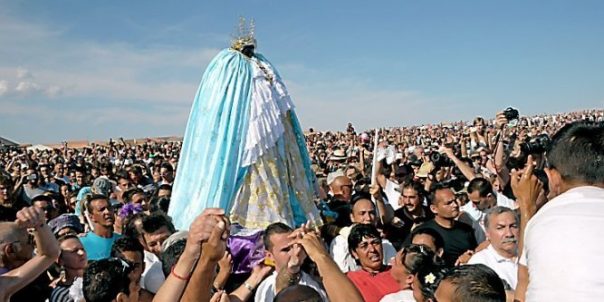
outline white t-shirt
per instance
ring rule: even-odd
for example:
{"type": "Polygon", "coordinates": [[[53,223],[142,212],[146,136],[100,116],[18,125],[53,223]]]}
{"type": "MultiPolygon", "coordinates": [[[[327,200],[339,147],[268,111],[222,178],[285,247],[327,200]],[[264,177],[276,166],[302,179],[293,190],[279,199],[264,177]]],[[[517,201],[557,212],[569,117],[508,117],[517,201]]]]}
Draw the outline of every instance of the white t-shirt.
{"type": "MultiPolygon", "coordinates": [[[[254,301],[259,302],[273,302],[275,295],[275,285],[277,274],[276,270],[260,284],[257,289],[255,296],[254,301]]],[[[325,292],[319,283],[318,283],[309,275],[303,272],[302,271],[300,280],[298,284],[308,286],[312,288],[318,292],[321,296],[323,301],[329,301],[325,292]]]]}
{"type": "Polygon", "coordinates": [[[156,293],[164,282],[165,278],[162,268],[162,264],[159,258],[154,254],[144,250],[144,255],[145,269],[141,277],[140,283],[140,287],[152,293],[156,293]]]}
{"type": "Polygon", "coordinates": [[[494,270],[500,278],[508,283],[512,289],[515,289],[517,284],[518,265],[515,259],[509,259],[502,256],[498,254],[492,245],[489,245],[487,248],[473,255],[467,264],[483,264],[494,270]]]}
{"type": "MultiPolygon", "coordinates": [[[[351,271],[356,271],[360,269],[360,267],[350,253],[348,247],[348,237],[351,227],[346,227],[341,230],[339,235],[334,238],[329,248],[330,255],[344,274],[351,271]]],[[[396,256],[396,250],[391,243],[386,239],[382,239],[383,255],[383,262],[386,266],[389,263],[390,259],[396,256]]]]}
{"type": "Polygon", "coordinates": [[[401,195],[397,190],[399,186],[398,184],[388,179],[386,181],[386,185],[384,189],[384,191],[388,200],[388,202],[392,207],[395,211],[396,210],[400,208],[398,201],[401,195]]]}
{"type": "Polygon", "coordinates": [[[384,296],[380,301],[381,302],[414,302],[416,301],[413,295],[413,291],[411,290],[401,290],[401,291],[384,296]]]}
{"type": "Polygon", "coordinates": [[[520,263],[528,267],[529,275],[529,283],[525,301],[601,301],[604,294],[604,260],[602,254],[604,250],[604,241],[602,235],[604,228],[604,189],[590,186],[583,186],[569,190],[553,199],[543,206],[528,223],[525,231],[524,244],[520,263]]]}

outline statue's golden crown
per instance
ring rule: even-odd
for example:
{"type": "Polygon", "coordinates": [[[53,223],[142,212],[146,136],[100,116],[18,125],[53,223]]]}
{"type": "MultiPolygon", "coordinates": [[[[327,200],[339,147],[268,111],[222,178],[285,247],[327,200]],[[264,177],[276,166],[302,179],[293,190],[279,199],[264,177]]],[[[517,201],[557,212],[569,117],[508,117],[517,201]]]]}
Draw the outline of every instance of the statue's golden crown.
{"type": "Polygon", "coordinates": [[[240,17],[240,20],[237,35],[233,37],[231,44],[231,48],[236,49],[234,50],[240,51],[244,48],[249,46],[256,47],[256,40],[254,36],[255,34],[255,23],[253,19],[251,19],[248,26],[246,26],[246,21],[244,17],[240,17]]]}

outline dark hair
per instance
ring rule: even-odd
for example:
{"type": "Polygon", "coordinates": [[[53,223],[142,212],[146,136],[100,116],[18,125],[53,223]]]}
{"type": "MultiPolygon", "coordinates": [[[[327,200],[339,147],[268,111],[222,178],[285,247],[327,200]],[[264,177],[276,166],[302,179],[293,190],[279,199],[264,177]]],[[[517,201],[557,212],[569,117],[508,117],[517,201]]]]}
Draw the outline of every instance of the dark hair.
{"type": "Polygon", "coordinates": [[[108,204],[109,207],[111,205],[109,200],[107,196],[100,194],[92,194],[90,195],[86,195],[86,210],[88,210],[88,212],[92,214],[91,207],[91,203],[96,200],[105,200],[108,204]]]}
{"type": "Polygon", "coordinates": [[[162,168],[164,168],[170,172],[173,172],[174,171],[173,167],[170,163],[166,162],[162,162],[160,166],[160,170],[162,168]]]}
{"type": "Polygon", "coordinates": [[[134,268],[133,263],[116,258],[109,258],[91,262],[88,266],[84,273],[83,280],[83,291],[86,302],[110,302],[114,300],[120,292],[130,294],[129,290],[130,280],[128,275],[134,268]]]}
{"type": "Polygon", "coordinates": [[[167,227],[170,232],[173,233],[175,232],[175,228],[169,217],[163,213],[157,212],[150,215],[144,217],[142,221],[142,228],[145,233],[153,233],[163,227],[167,227]]]}
{"type": "Polygon", "coordinates": [[[158,197],[156,196],[151,199],[149,206],[149,210],[152,214],[153,213],[160,211],[160,212],[167,213],[169,208],[170,201],[170,197],[158,197]]]}
{"type": "Polygon", "coordinates": [[[413,241],[413,237],[414,238],[419,235],[426,235],[431,236],[434,240],[434,241],[437,251],[433,251],[437,253],[439,249],[444,249],[444,240],[442,236],[435,230],[431,228],[416,228],[411,234],[411,241],[413,241]]]}
{"type": "Polygon", "coordinates": [[[163,184],[161,185],[157,188],[157,192],[159,192],[159,190],[172,190],[172,185],[167,184],[163,184]]]}
{"type": "Polygon", "coordinates": [[[445,273],[441,282],[445,281],[449,282],[455,286],[454,295],[452,301],[477,302],[506,302],[506,295],[503,282],[494,270],[482,264],[474,264],[472,265],[464,265],[450,268],[445,273]]]}
{"type": "Polygon", "coordinates": [[[128,172],[130,173],[139,174],[137,175],[142,175],[143,170],[141,166],[134,164],[128,172]]]}
{"type": "Polygon", "coordinates": [[[1,173],[0,174],[0,185],[7,187],[9,194],[10,196],[10,192],[12,191],[14,185],[12,180],[11,178],[6,176],[1,173]]]}
{"type": "Polygon", "coordinates": [[[377,228],[371,225],[362,224],[358,224],[353,226],[348,237],[348,247],[351,254],[358,246],[362,242],[363,238],[377,238],[381,240],[381,237],[377,228]]]}
{"type": "Polygon", "coordinates": [[[162,252],[160,256],[161,258],[162,268],[165,278],[169,275],[173,266],[175,266],[180,257],[184,251],[186,243],[186,239],[182,239],[173,243],[162,252]]]}
{"type": "Polygon", "coordinates": [[[401,195],[404,189],[411,189],[417,192],[417,193],[420,198],[420,199],[425,196],[425,192],[424,187],[421,183],[412,179],[407,179],[409,180],[405,180],[399,187],[401,195]]]}
{"type": "Polygon", "coordinates": [[[433,264],[435,258],[435,254],[427,246],[421,245],[412,244],[403,248],[402,254],[403,253],[402,263],[406,270],[411,274],[415,274],[422,268],[428,265],[433,264]]]}
{"type": "Polygon", "coordinates": [[[274,234],[283,234],[292,232],[294,230],[286,224],[279,222],[271,224],[265,229],[263,240],[264,246],[267,251],[271,249],[272,245],[270,241],[270,236],[274,234]]]}
{"type": "Polygon", "coordinates": [[[430,188],[430,190],[429,201],[431,205],[435,205],[436,203],[436,193],[441,190],[451,190],[449,183],[445,182],[440,182],[438,183],[434,183],[430,188]]]}
{"type": "Polygon", "coordinates": [[[319,293],[311,287],[305,285],[298,284],[287,287],[282,290],[274,297],[273,302],[288,302],[292,301],[301,302],[322,302],[323,300],[319,293]]]}
{"type": "Polygon", "coordinates": [[[122,170],[118,171],[115,175],[116,180],[120,181],[118,180],[120,179],[124,179],[129,181],[129,178],[125,170],[122,170]]]}
{"type": "Polygon", "coordinates": [[[588,122],[582,121],[568,124],[562,128],[552,137],[552,141],[546,153],[547,162],[549,167],[553,168],[559,172],[563,180],[568,181],[576,181],[591,185],[600,185],[604,183],[604,156],[601,151],[604,150],[604,122],[588,122]]]}
{"type": "Polygon", "coordinates": [[[137,239],[128,237],[122,237],[113,242],[111,250],[111,257],[123,258],[122,253],[125,252],[139,252],[144,258],[144,249],[140,242],[137,239]]]}
{"type": "Polygon", "coordinates": [[[355,204],[361,200],[366,200],[370,201],[372,205],[374,205],[374,209],[376,207],[371,200],[371,196],[367,194],[357,194],[359,193],[355,194],[351,197],[350,205],[351,211],[353,207],[354,209],[355,204]]]}
{"type": "Polygon", "coordinates": [[[493,189],[492,185],[489,180],[484,178],[478,177],[476,177],[470,181],[467,190],[468,194],[471,194],[476,191],[479,192],[479,196],[481,197],[485,197],[489,194],[493,194],[493,189]]]}
{"type": "Polygon", "coordinates": [[[80,167],[81,166],[77,166],[73,169],[74,171],[74,173],[80,172],[81,173],[85,176],[87,176],[88,173],[87,172],[85,167],[84,166],[80,167]]]}
{"type": "Polygon", "coordinates": [[[135,222],[139,219],[144,219],[147,215],[143,212],[141,212],[128,217],[124,220],[124,225],[123,234],[124,236],[136,239],[141,235],[137,229],[135,225],[135,222]]]}
{"type": "Polygon", "coordinates": [[[133,188],[124,192],[123,196],[124,202],[124,203],[128,203],[132,202],[132,197],[137,194],[141,194],[145,195],[145,193],[142,189],[138,188],[133,188]]]}
{"type": "Polygon", "coordinates": [[[425,300],[430,299],[434,299],[434,295],[437,288],[440,282],[446,271],[446,267],[442,263],[438,262],[433,262],[431,263],[427,263],[422,267],[420,267],[417,273],[416,278],[418,279],[420,286],[420,290],[425,300]]]}

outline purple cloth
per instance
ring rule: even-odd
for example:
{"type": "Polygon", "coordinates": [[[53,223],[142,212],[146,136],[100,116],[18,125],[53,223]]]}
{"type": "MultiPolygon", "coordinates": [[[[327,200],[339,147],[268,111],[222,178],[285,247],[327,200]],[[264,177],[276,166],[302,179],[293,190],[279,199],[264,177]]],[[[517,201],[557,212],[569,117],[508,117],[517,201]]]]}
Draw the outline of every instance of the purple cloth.
{"type": "Polygon", "coordinates": [[[263,243],[262,239],[263,231],[259,231],[255,233],[243,235],[236,234],[229,237],[227,241],[227,246],[231,254],[233,264],[232,273],[236,274],[249,273],[251,272],[253,267],[263,260],[265,255],[263,243]]]}

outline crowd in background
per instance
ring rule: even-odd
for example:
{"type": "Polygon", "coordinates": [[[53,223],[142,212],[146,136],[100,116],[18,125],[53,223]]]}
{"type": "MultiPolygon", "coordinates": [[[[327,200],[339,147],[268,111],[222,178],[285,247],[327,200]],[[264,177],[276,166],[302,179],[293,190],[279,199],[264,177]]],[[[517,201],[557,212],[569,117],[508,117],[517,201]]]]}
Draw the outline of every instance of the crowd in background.
{"type": "MultiPolygon", "coordinates": [[[[222,209],[206,209],[187,230],[176,230],[167,214],[181,146],[179,142],[147,142],[131,145],[122,140],[75,149],[67,146],[46,151],[22,148],[0,149],[0,300],[18,301],[178,301],[262,301],[465,301],[470,296],[488,301],[525,301],[530,270],[533,301],[540,301],[546,286],[534,279],[545,280],[540,271],[531,272],[537,235],[524,239],[525,229],[538,227],[529,223],[549,201],[577,184],[596,187],[604,186],[603,125],[604,109],[527,117],[510,108],[490,117],[478,117],[469,122],[377,129],[358,133],[351,123],[344,132],[306,131],[306,141],[317,183],[316,205],[321,211],[324,225],[319,229],[273,223],[264,232],[262,242],[266,260],[240,270],[242,258],[228,245],[230,226],[222,209]],[[578,126],[570,130],[578,141],[553,136],[571,122],[578,126]],[[567,158],[560,158],[554,146],[564,149],[567,158]],[[557,169],[561,177],[552,176],[548,169],[557,169]],[[534,252],[529,256],[522,252],[529,248],[534,252]],[[584,178],[575,175],[580,170],[584,178]]],[[[600,190],[592,198],[603,198],[600,190]]]]}

